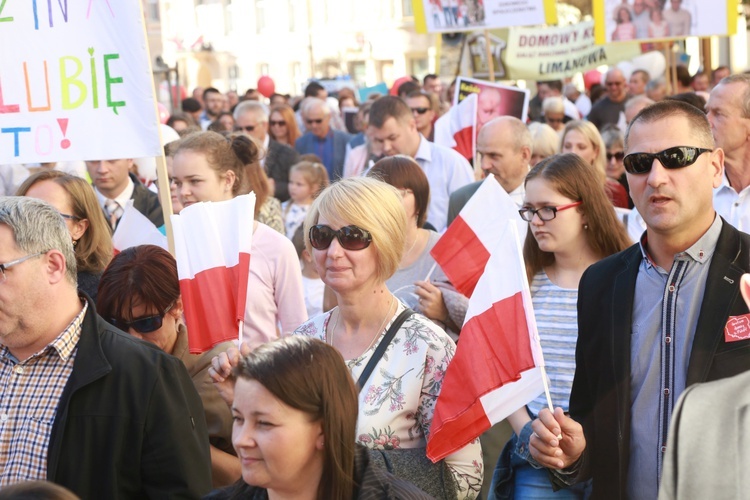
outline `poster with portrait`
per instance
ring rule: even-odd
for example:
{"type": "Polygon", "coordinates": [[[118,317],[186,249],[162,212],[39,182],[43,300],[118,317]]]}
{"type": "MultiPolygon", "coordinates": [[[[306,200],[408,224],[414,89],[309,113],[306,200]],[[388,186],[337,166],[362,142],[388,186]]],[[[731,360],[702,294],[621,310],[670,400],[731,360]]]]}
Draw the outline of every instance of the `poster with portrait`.
{"type": "Polygon", "coordinates": [[[470,31],[480,29],[484,29],[557,23],[557,13],[554,0],[412,0],[416,32],[421,33],[470,31]]]}
{"type": "Polygon", "coordinates": [[[456,82],[456,88],[453,101],[454,106],[460,103],[470,95],[477,94],[475,135],[479,133],[483,125],[494,118],[501,116],[513,116],[524,121],[527,114],[530,95],[530,90],[471,78],[459,77],[456,82]]]}
{"type": "Polygon", "coordinates": [[[734,34],[737,23],[737,14],[736,3],[731,0],[594,0],[593,7],[595,23],[596,43],[600,44],[625,41],[652,41],[684,38],[688,36],[720,36],[734,34]]]}

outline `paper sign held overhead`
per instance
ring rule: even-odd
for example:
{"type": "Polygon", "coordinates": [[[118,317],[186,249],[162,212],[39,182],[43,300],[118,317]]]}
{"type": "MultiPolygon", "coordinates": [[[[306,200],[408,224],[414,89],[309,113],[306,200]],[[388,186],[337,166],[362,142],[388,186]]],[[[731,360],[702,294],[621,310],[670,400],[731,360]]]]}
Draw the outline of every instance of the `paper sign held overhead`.
{"type": "Polygon", "coordinates": [[[153,93],[153,85],[140,2],[136,0],[29,0],[0,0],[0,143],[0,163],[19,163],[128,158],[161,155],[153,93]]]}
{"type": "Polygon", "coordinates": [[[465,0],[412,0],[415,22],[415,28],[418,33],[434,32],[450,32],[469,31],[514,26],[557,24],[557,13],[554,0],[485,0],[481,1],[465,0]]]}

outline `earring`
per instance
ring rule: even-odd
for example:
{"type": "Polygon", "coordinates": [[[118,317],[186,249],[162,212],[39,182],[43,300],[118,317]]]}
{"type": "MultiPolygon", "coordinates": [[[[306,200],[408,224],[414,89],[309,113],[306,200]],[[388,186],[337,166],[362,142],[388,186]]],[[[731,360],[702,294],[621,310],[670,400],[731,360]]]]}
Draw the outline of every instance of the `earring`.
{"type": "Polygon", "coordinates": [[[583,226],[584,230],[588,230],[589,227],[588,224],[584,224],[583,226]]]}
{"type": "Polygon", "coordinates": [[[73,240],[73,244],[74,248],[77,246],[78,242],[78,240],[73,240]]]}

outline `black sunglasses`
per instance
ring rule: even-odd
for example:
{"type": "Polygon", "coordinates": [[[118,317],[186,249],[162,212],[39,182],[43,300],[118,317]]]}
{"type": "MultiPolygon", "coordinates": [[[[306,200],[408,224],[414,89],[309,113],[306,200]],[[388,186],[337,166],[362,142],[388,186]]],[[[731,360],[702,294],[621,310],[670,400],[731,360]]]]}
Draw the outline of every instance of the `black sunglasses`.
{"type": "Polygon", "coordinates": [[[129,322],[114,318],[110,318],[110,323],[117,328],[125,332],[126,332],[132,327],[136,332],[144,334],[154,332],[162,327],[164,317],[172,308],[175,305],[173,301],[165,310],[161,315],[157,315],[139,318],[133,320],[129,322]]]}
{"type": "Polygon", "coordinates": [[[712,152],[712,149],[701,148],[686,146],[678,146],[669,148],[657,153],[634,153],[626,155],[623,161],[626,171],[631,174],[642,174],[647,173],[651,170],[654,159],[658,159],[664,168],[669,169],[677,169],[686,167],[695,163],[700,155],[706,152],[712,152]]]}
{"type": "Polygon", "coordinates": [[[334,237],[338,240],[341,247],[347,250],[361,250],[367,248],[372,241],[372,237],[369,232],[354,225],[346,226],[338,230],[333,230],[330,226],[319,224],[311,227],[309,231],[309,237],[311,246],[318,250],[325,250],[329,247],[334,237]]]}
{"type": "Polygon", "coordinates": [[[416,108],[411,108],[411,111],[421,115],[426,113],[431,108],[422,107],[418,107],[416,108]]]}
{"type": "Polygon", "coordinates": [[[285,126],[286,124],[286,122],[282,120],[283,121],[279,121],[269,120],[270,126],[285,126]]]}
{"type": "Polygon", "coordinates": [[[255,126],[235,126],[235,131],[241,131],[243,130],[247,132],[253,132],[255,128],[255,126]]]}
{"type": "Polygon", "coordinates": [[[614,158],[618,161],[622,161],[624,157],[624,152],[619,152],[615,153],[606,153],[606,157],[608,162],[612,160],[614,158]]]}
{"type": "Polygon", "coordinates": [[[309,119],[305,120],[307,124],[321,124],[323,121],[323,119],[309,119]]]}

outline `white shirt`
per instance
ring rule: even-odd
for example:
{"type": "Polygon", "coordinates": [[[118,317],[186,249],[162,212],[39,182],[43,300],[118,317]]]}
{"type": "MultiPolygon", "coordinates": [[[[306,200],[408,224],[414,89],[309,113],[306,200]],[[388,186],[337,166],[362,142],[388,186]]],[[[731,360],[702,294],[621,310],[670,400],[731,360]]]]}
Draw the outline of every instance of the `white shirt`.
{"type": "Polygon", "coordinates": [[[715,210],[730,224],[741,231],[746,232],[750,232],[750,186],[745,187],[739,194],[729,183],[725,175],[722,182],[719,187],[715,189],[713,198],[715,210]]]}
{"type": "MultiPolygon", "coordinates": [[[[131,198],[133,194],[135,185],[129,175],[128,178],[128,184],[121,194],[114,199],[123,210],[125,209],[127,203],[131,198]]],[[[100,206],[107,212],[106,207],[106,203],[109,198],[108,198],[98,191],[98,188],[95,187],[95,193],[99,202],[100,206]]]]}
{"type": "Polygon", "coordinates": [[[427,221],[434,226],[437,231],[441,232],[446,230],[449,199],[451,193],[468,184],[474,182],[473,170],[468,161],[456,151],[433,143],[427,140],[420,133],[420,143],[415,158],[426,174],[430,188],[430,201],[427,214],[427,221]]]}

